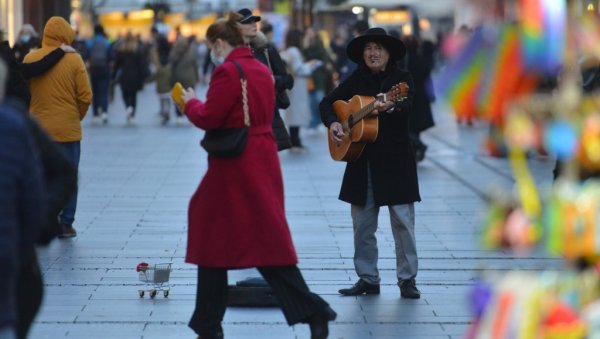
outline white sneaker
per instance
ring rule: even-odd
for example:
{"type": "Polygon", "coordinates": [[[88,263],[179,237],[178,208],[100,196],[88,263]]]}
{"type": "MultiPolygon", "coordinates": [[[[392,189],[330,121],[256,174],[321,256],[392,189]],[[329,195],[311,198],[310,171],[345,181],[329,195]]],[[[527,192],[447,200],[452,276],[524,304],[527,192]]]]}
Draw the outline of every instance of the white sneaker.
{"type": "Polygon", "coordinates": [[[176,119],[175,123],[177,124],[175,125],[183,125],[185,121],[184,118],[185,117],[179,116],[176,119]]]}
{"type": "Polygon", "coordinates": [[[92,116],[91,121],[91,125],[94,126],[98,124],[99,123],[99,119],[101,119],[97,116],[92,116]]]}
{"type": "Polygon", "coordinates": [[[126,110],[126,120],[128,125],[134,124],[133,123],[134,118],[133,113],[133,107],[129,106],[126,110]]]}
{"type": "Polygon", "coordinates": [[[104,112],[100,115],[101,119],[101,120],[103,124],[107,124],[108,122],[108,116],[106,112],[104,112]]]}

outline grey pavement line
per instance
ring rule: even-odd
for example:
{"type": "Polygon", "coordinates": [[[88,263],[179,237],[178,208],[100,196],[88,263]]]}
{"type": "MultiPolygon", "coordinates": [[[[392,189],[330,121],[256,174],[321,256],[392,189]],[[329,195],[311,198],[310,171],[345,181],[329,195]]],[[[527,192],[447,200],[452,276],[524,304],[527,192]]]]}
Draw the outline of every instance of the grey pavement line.
{"type": "MultiPolygon", "coordinates": [[[[513,177],[504,173],[496,168],[481,160],[481,156],[476,153],[471,154],[476,162],[502,177],[514,183],[515,181],[513,177]]],[[[444,144],[453,149],[457,151],[462,151],[463,149],[451,143],[449,140],[441,138],[441,137],[435,134],[428,134],[428,137],[435,139],[439,142],[444,144]]]]}
{"type": "Polygon", "coordinates": [[[450,176],[454,178],[478,196],[482,201],[488,201],[487,194],[479,189],[474,185],[465,180],[460,176],[445,166],[439,161],[433,158],[429,157],[428,160],[433,163],[439,168],[450,176]]]}

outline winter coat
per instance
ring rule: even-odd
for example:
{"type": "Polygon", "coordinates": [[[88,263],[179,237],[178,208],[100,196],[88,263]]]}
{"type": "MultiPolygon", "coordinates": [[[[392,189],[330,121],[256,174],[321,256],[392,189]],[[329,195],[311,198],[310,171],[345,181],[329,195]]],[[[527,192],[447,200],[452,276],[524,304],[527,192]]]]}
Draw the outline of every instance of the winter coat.
{"type": "Polygon", "coordinates": [[[197,46],[195,42],[191,42],[188,38],[181,36],[178,37],[171,50],[169,60],[172,66],[172,79],[173,83],[180,82],[184,88],[193,87],[199,82],[197,59],[197,46]]]}
{"type": "Polygon", "coordinates": [[[242,92],[238,70],[232,60],[236,60],[241,65],[247,80],[248,103],[251,126],[247,144],[243,154],[235,158],[208,157],[208,170],[190,201],[188,216],[188,243],[186,262],[208,267],[239,268],[267,266],[292,265],[298,263],[285,215],[282,176],[277,150],[271,127],[274,109],[274,92],[273,79],[267,68],[253,57],[248,47],[236,47],[227,57],[224,63],[214,70],[205,103],[193,98],[186,104],[185,113],[193,124],[204,130],[243,126],[242,92]]]}
{"type": "Polygon", "coordinates": [[[116,80],[124,91],[132,92],[136,92],[143,89],[146,72],[146,65],[141,51],[138,50],[134,51],[118,51],[116,57],[114,71],[116,80]]]}
{"type": "Polygon", "coordinates": [[[291,148],[291,139],[283,120],[280,115],[279,110],[289,107],[290,101],[287,91],[294,87],[294,78],[287,71],[286,66],[282,60],[279,53],[275,47],[269,43],[266,37],[260,30],[252,41],[250,46],[254,57],[269,68],[275,80],[275,89],[276,97],[274,111],[274,116],[272,126],[275,137],[277,142],[278,150],[283,150],[291,148]]]}
{"type": "MultiPolygon", "coordinates": [[[[80,121],[84,118],[92,99],[92,93],[86,68],[81,56],[77,53],[67,53],[54,67],[45,73],[29,80],[29,87],[32,95],[30,107],[30,112],[51,136],[56,142],[72,142],[81,140],[82,134],[80,121]]],[[[45,56],[53,51],[63,43],[71,44],[76,34],[67,21],[60,17],[51,17],[45,27],[41,48],[26,55],[24,63],[30,63],[40,60],[45,56]]]]}
{"type": "Polygon", "coordinates": [[[286,110],[285,117],[285,121],[288,126],[301,127],[307,127],[311,118],[310,103],[307,82],[312,72],[312,68],[309,63],[305,63],[302,55],[300,51],[297,47],[291,47],[282,52],[281,56],[288,66],[294,78],[295,86],[289,91],[290,105],[286,110]]]}
{"type": "Polygon", "coordinates": [[[340,200],[356,205],[365,206],[367,194],[367,168],[370,172],[376,206],[406,204],[420,201],[416,164],[413,151],[409,137],[409,117],[412,106],[414,86],[410,73],[399,69],[395,65],[391,65],[386,71],[378,74],[373,74],[363,65],[321,101],[320,106],[321,117],[324,124],[329,127],[331,123],[338,120],[332,108],[333,103],[338,100],[343,100],[347,101],[355,95],[373,96],[389,91],[392,86],[405,81],[410,88],[408,96],[405,100],[396,104],[396,108],[391,113],[383,112],[378,114],[379,124],[378,135],[374,143],[367,144],[362,154],[356,161],[347,163],[339,196],[340,200]]]}
{"type": "Polygon", "coordinates": [[[25,79],[42,74],[54,66],[66,53],[61,48],[57,48],[39,61],[27,64],[23,64],[17,61],[13,52],[9,45],[8,41],[4,41],[0,43],[0,57],[7,65],[9,69],[8,78],[6,86],[6,97],[12,97],[18,99],[28,107],[31,100],[31,95],[25,79]]]}
{"type": "Polygon", "coordinates": [[[268,66],[275,80],[276,102],[276,108],[281,109],[287,108],[289,104],[289,97],[286,103],[283,97],[287,95],[286,90],[291,90],[294,86],[294,79],[292,75],[288,73],[286,66],[276,48],[269,42],[262,32],[257,32],[257,36],[252,40],[251,47],[254,57],[265,65],[268,66]]]}
{"type": "Polygon", "coordinates": [[[414,83],[414,88],[413,107],[410,118],[410,128],[411,132],[418,133],[434,126],[433,116],[431,107],[433,87],[431,81],[431,73],[433,66],[433,59],[432,50],[429,54],[422,53],[418,51],[409,51],[405,57],[405,67],[412,75],[414,83]]]}
{"type": "Polygon", "coordinates": [[[35,239],[44,220],[45,212],[45,192],[42,177],[42,169],[24,116],[5,106],[0,106],[0,163],[0,235],[0,259],[3,264],[3,271],[0,277],[0,287],[3,292],[0,298],[0,329],[9,326],[15,327],[17,323],[17,285],[20,270],[31,262],[35,239]]]}
{"type": "Polygon", "coordinates": [[[156,92],[159,94],[171,93],[170,92],[172,88],[172,83],[171,68],[170,64],[163,65],[159,64],[154,66],[157,68],[152,76],[151,80],[156,81],[156,92]]]}

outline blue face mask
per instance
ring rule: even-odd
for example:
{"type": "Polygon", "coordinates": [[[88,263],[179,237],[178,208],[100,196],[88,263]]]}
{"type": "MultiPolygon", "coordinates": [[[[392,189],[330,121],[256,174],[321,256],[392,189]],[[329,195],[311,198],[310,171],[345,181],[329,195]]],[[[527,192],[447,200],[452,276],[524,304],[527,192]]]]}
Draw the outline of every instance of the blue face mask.
{"type": "Polygon", "coordinates": [[[214,52],[214,50],[211,50],[210,53],[210,57],[212,62],[217,66],[221,65],[225,60],[225,58],[221,56],[222,57],[217,56],[214,52]]]}
{"type": "Polygon", "coordinates": [[[23,43],[28,43],[30,41],[31,37],[31,35],[27,34],[20,36],[20,41],[23,43]]]}

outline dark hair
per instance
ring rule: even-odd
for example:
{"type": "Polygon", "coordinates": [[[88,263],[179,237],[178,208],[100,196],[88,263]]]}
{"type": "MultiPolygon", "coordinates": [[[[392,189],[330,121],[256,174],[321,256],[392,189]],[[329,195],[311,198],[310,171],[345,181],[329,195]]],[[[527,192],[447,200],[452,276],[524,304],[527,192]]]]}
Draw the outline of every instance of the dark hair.
{"type": "Polygon", "coordinates": [[[273,25],[267,21],[263,21],[260,29],[262,33],[266,35],[267,34],[273,32],[273,25]]]}
{"type": "Polygon", "coordinates": [[[104,36],[105,34],[105,32],[103,26],[99,24],[96,24],[94,27],[94,34],[96,35],[100,35],[104,36]]]}
{"type": "Polygon", "coordinates": [[[229,12],[226,18],[220,18],[210,25],[206,33],[206,39],[212,43],[214,43],[218,38],[227,42],[232,46],[239,46],[244,44],[244,40],[242,34],[240,30],[240,25],[238,21],[243,17],[239,14],[234,12],[229,12]]]}
{"type": "Polygon", "coordinates": [[[285,42],[286,48],[293,47],[300,47],[303,37],[303,32],[297,29],[291,29],[286,33],[285,42]]]}
{"type": "Polygon", "coordinates": [[[355,22],[353,26],[352,25],[352,30],[359,34],[357,35],[362,35],[369,29],[369,25],[367,21],[363,20],[358,20],[360,21],[355,22]]]}

